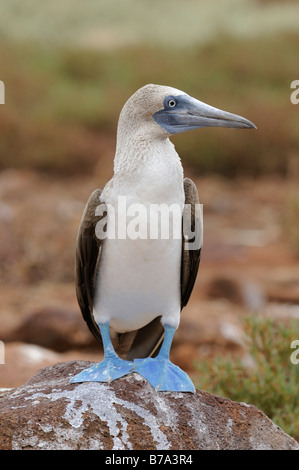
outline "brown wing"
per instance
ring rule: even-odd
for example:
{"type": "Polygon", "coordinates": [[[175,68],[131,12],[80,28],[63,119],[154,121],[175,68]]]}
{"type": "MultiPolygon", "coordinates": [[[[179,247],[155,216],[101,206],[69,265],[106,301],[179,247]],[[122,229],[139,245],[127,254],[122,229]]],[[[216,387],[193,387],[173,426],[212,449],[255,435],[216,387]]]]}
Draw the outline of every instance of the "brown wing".
{"type": "MultiPolygon", "coordinates": [[[[103,239],[96,229],[98,224],[106,214],[106,208],[105,203],[100,203],[100,197],[102,190],[98,189],[92,193],[86,205],[79,228],[77,237],[75,261],[75,275],[77,300],[83,316],[90,330],[96,339],[101,343],[101,335],[97,324],[93,316],[93,309],[95,286],[96,277],[100,261],[103,239]]],[[[146,344],[145,338],[149,335],[143,335],[141,331],[150,329],[148,325],[140,330],[121,334],[111,330],[111,338],[115,349],[118,354],[124,356],[129,350],[137,333],[136,348],[140,341],[140,337],[143,339],[142,344],[143,349],[146,344]]],[[[155,325],[157,320],[156,318],[152,323],[155,325]]]]}
{"type": "Polygon", "coordinates": [[[202,222],[198,194],[196,186],[192,180],[188,178],[184,178],[185,206],[183,217],[183,234],[182,253],[181,276],[181,308],[187,305],[196,279],[200,262],[201,247],[202,241],[202,222]]]}
{"type": "MultiPolygon", "coordinates": [[[[196,241],[201,241],[201,232],[202,228],[200,215],[196,206],[199,202],[197,188],[191,179],[185,177],[184,181],[185,201],[185,208],[183,216],[182,258],[181,269],[181,308],[187,305],[189,299],[194,286],[200,261],[201,244],[197,245],[191,245],[193,249],[189,249],[190,237],[190,233],[184,233],[190,229],[194,235],[196,241]]],[[[141,329],[137,331],[129,352],[126,359],[132,360],[137,357],[142,358],[142,357],[155,356],[158,352],[164,336],[164,330],[159,317],[141,329]]]]}
{"type": "MultiPolygon", "coordinates": [[[[106,214],[106,207],[104,203],[100,203],[100,196],[102,191],[99,189],[93,192],[86,205],[81,221],[77,237],[75,263],[76,292],[78,303],[85,321],[96,339],[101,342],[101,335],[98,326],[93,317],[93,307],[96,276],[100,260],[102,244],[103,239],[96,230],[97,225],[106,214]],[[102,215],[96,215],[96,208],[97,212],[102,215]]],[[[155,326],[159,323],[158,328],[163,330],[161,323],[156,319],[140,330],[126,333],[118,333],[111,330],[112,341],[116,351],[121,355],[125,355],[129,350],[134,339],[135,343],[134,348],[138,355],[140,339],[142,339],[141,345],[143,351],[147,350],[147,339],[149,339],[150,345],[149,355],[152,351],[151,344],[152,331],[155,330],[155,326]]]]}
{"type": "MultiPolygon", "coordinates": [[[[96,236],[96,226],[101,218],[101,216],[96,216],[96,210],[100,203],[100,197],[102,190],[98,189],[93,192],[90,197],[85,208],[78,231],[75,258],[75,272],[76,292],[78,303],[82,313],[83,317],[91,331],[97,340],[101,341],[101,337],[99,329],[92,314],[93,310],[94,290],[96,273],[100,257],[102,240],[96,236]]],[[[105,204],[102,202],[101,213],[104,218],[105,204]]]]}

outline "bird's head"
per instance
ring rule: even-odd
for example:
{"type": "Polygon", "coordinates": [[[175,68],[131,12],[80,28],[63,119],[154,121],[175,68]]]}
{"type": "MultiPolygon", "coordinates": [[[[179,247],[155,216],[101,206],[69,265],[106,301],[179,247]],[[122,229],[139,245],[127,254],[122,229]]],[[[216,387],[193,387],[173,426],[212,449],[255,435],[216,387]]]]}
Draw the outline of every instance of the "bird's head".
{"type": "Polygon", "coordinates": [[[149,84],[139,89],[127,102],[122,110],[121,117],[123,121],[129,121],[132,127],[140,129],[145,125],[160,137],[168,137],[171,135],[203,127],[218,127],[241,128],[248,129],[257,127],[252,122],[240,116],[215,108],[200,101],[177,89],[165,86],[149,84]]]}

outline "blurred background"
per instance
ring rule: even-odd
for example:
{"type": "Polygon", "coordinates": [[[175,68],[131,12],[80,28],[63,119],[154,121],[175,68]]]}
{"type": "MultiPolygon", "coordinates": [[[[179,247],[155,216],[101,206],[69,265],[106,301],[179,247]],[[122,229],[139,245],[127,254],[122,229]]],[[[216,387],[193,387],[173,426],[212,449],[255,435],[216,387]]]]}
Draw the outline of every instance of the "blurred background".
{"type": "Polygon", "coordinates": [[[188,306],[184,309],[172,352],[173,360],[191,375],[196,385],[211,392],[257,405],[287,432],[299,439],[299,366],[291,362],[291,342],[299,338],[299,106],[291,103],[291,82],[299,79],[299,2],[278,0],[161,0],[84,1],[54,0],[42,4],[37,0],[0,0],[0,79],[5,83],[5,104],[0,106],[0,319],[0,338],[5,344],[5,364],[0,364],[0,387],[17,387],[43,366],[67,360],[100,360],[101,352],[81,318],[74,291],[74,253],[76,233],[86,201],[93,190],[103,186],[112,175],[118,114],[130,95],[147,82],[173,86],[211,105],[246,117],[257,125],[257,131],[206,128],[172,138],[182,159],[186,175],[196,182],[204,212],[204,245],[197,283],[188,306]]]}

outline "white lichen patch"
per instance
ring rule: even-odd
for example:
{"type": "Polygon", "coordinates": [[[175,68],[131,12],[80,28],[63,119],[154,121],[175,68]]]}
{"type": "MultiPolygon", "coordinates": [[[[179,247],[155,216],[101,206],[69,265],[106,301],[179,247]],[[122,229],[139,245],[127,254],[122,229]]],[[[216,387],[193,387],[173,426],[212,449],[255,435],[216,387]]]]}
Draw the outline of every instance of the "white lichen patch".
{"type": "MultiPolygon", "coordinates": [[[[187,403],[185,406],[189,408],[191,417],[189,423],[188,423],[191,427],[193,431],[194,432],[198,434],[199,438],[203,435],[207,437],[208,435],[209,437],[209,430],[207,426],[204,421],[204,413],[200,412],[197,412],[195,416],[194,411],[192,405],[192,404],[187,403]]],[[[203,403],[202,406],[204,407],[203,403]]]]}
{"type": "Polygon", "coordinates": [[[155,399],[154,403],[158,413],[165,426],[171,427],[172,429],[176,428],[177,422],[178,417],[176,411],[172,408],[170,414],[170,406],[169,401],[165,401],[165,400],[164,396],[158,393],[156,393],[155,399]]]}
{"type": "MultiPolygon", "coordinates": [[[[141,406],[119,398],[115,394],[112,388],[102,383],[92,382],[75,385],[74,389],[54,391],[48,394],[43,392],[34,393],[25,397],[26,400],[33,400],[33,404],[44,399],[53,401],[62,400],[66,401],[65,413],[62,417],[69,423],[71,429],[63,431],[69,436],[71,431],[76,434],[76,441],[80,440],[80,433],[83,438],[84,426],[84,414],[87,412],[92,413],[108,426],[109,432],[113,441],[113,450],[124,450],[133,448],[127,428],[128,424],[115,405],[118,405],[127,410],[136,413],[143,421],[144,425],[148,427],[158,450],[169,449],[170,445],[165,435],[160,429],[158,420],[151,412],[141,406]]],[[[63,429],[56,428],[43,424],[39,424],[40,430],[45,433],[45,440],[49,446],[48,436],[49,432],[55,433],[57,442],[61,441],[63,429]]],[[[89,444],[93,449],[102,447],[101,442],[90,442],[89,444]]],[[[20,448],[16,438],[16,435],[14,441],[15,448],[20,448]]],[[[39,447],[43,448],[43,443],[40,439],[39,447]]]]}
{"type": "Polygon", "coordinates": [[[233,420],[230,418],[228,418],[226,425],[226,430],[229,432],[233,431],[232,430],[233,424],[233,420]]]}
{"type": "Polygon", "coordinates": [[[240,402],[240,405],[244,406],[249,408],[253,406],[253,405],[243,402],[240,402]]]}

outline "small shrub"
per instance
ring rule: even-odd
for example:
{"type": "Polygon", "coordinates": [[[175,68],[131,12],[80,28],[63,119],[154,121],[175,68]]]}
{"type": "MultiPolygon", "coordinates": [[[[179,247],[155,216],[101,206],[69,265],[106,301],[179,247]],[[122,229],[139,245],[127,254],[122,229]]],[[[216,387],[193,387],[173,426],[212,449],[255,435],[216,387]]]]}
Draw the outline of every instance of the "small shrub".
{"type": "Polygon", "coordinates": [[[293,364],[290,357],[293,351],[290,346],[293,340],[299,339],[299,323],[286,326],[277,323],[270,319],[258,318],[248,318],[245,322],[245,330],[249,351],[253,361],[253,367],[246,366],[241,360],[236,360],[229,356],[225,357],[216,357],[196,364],[198,375],[198,387],[218,395],[227,397],[234,401],[252,404],[260,409],[287,433],[299,440],[299,364],[293,364]]]}

